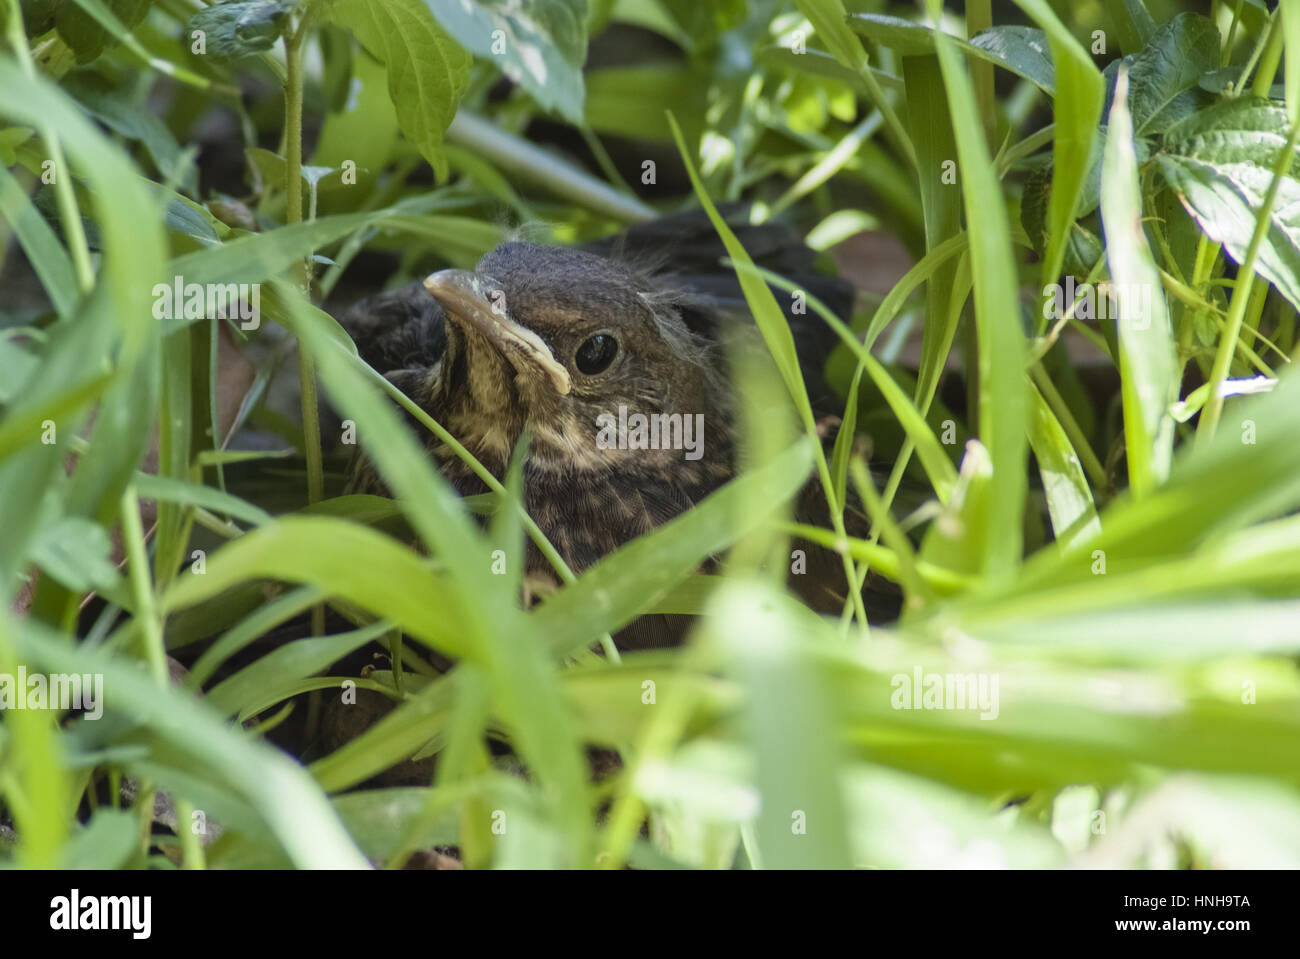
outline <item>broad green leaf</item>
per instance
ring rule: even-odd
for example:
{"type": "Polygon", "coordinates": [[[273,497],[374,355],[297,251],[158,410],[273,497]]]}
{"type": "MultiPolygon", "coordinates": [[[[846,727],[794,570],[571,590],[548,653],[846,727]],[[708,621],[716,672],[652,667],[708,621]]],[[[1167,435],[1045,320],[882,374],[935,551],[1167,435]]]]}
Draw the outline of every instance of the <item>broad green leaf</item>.
{"type": "Polygon", "coordinates": [[[100,526],[82,517],[65,517],[45,529],[35,543],[31,555],[33,561],[70,590],[81,593],[98,588],[110,588],[120,580],[111,557],[112,545],[107,532],[100,526]]]}
{"type": "Polygon", "coordinates": [[[253,56],[271,49],[282,33],[293,5],[293,0],[238,0],[215,4],[194,14],[186,24],[185,35],[191,37],[194,31],[202,31],[207,54],[219,60],[237,60],[253,56]]]}
{"type": "MultiPolygon", "coordinates": [[[[1286,109],[1276,103],[1248,97],[1231,99],[1190,117],[1169,130],[1156,160],[1162,175],[1207,236],[1222,245],[1237,263],[1244,261],[1272,176],[1272,170],[1287,142],[1288,122],[1286,109]]],[[[1269,227],[1258,254],[1255,268],[1300,310],[1300,154],[1291,160],[1289,174],[1282,179],[1271,213],[1269,227]]]]}
{"type": "Polygon", "coordinates": [[[55,25],[64,42],[72,49],[79,64],[85,64],[97,58],[117,38],[91,11],[97,5],[118,21],[118,28],[130,29],[143,18],[152,4],[152,0],[102,0],[86,5],[77,0],[64,0],[55,13],[55,25]]]}
{"type": "MultiPolygon", "coordinates": [[[[448,177],[447,161],[442,149],[443,137],[469,81],[469,58],[435,21],[425,0],[337,0],[327,8],[330,20],[352,31],[369,53],[384,64],[388,72],[388,91],[402,129],[434,169],[439,181],[448,177]]],[[[481,35],[487,40],[489,30],[481,35]]]]}
{"type": "Polygon", "coordinates": [[[511,80],[522,87],[543,109],[555,111],[574,124],[582,123],[584,97],[582,67],[586,57],[587,39],[586,32],[587,0],[480,0],[471,4],[456,0],[421,0],[436,18],[439,24],[466,49],[496,66],[511,80]]]}
{"type": "Polygon", "coordinates": [[[1113,31],[1117,35],[1121,52],[1128,54],[1136,53],[1144,47],[1156,30],[1155,22],[1145,6],[1143,0],[1102,0],[1105,9],[1113,31]]]}
{"type": "MultiPolygon", "coordinates": [[[[957,37],[948,37],[949,41],[964,53],[1001,67],[1031,82],[1050,96],[1055,96],[1056,81],[1046,35],[1039,29],[1013,25],[991,27],[967,41],[957,37]]],[[[935,53],[934,28],[889,15],[863,13],[850,15],[849,23],[859,33],[905,56],[929,55],[935,53]]]]}
{"type": "Polygon", "coordinates": [[[1218,67],[1220,39],[1217,27],[1207,18],[1198,14],[1180,13],[1158,29],[1141,51],[1114,62],[1106,69],[1108,115],[1114,95],[1116,79],[1121,65],[1128,68],[1130,110],[1134,135],[1138,137],[1156,134],[1195,111],[1198,101],[1198,82],[1202,75],[1218,67]]]}
{"type": "Polygon", "coordinates": [[[345,161],[353,161],[359,174],[377,174],[392,157],[399,130],[396,109],[387,93],[387,72],[379,61],[363,52],[352,59],[352,79],[348,94],[343,103],[326,115],[312,159],[313,163],[339,169],[345,161]]]}
{"type": "Polygon", "coordinates": [[[74,835],[66,851],[65,869],[103,870],[120,869],[137,853],[140,840],[138,815],[131,811],[111,808],[100,808],[93,813],[83,829],[74,835]]]}

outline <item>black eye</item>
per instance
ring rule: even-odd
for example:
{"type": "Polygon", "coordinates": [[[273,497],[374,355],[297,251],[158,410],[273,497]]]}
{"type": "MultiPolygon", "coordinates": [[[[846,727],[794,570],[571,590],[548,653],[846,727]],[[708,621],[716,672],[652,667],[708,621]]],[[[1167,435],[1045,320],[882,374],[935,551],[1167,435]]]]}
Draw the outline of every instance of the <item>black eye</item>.
{"type": "Polygon", "coordinates": [[[601,333],[590,337],[580,345],[575,355],[575,362],[579,371],[587,375],[595,375],[608,368],[618,354],[618,343],[613,335],[601,333]]]}

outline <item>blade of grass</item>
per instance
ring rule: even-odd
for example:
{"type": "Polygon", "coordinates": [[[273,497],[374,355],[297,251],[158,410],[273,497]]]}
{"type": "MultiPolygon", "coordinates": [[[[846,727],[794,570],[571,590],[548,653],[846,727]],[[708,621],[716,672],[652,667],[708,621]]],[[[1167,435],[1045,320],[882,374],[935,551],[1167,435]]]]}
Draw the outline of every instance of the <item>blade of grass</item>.
{"type": "Polygon", "coordinates": [[[1121,67],[1109,120],[1102,176],[1101,215],[1108,244],[1107,257],[1118,307],[1117,323],[1124,420],[1124,433],[1130,485],[1136,496],[1144,496],[1168,477],[1175,429],[1169,406],[1177,399],[1176,351],[1162,286],[1141,225],[1141,195],[1130,113],[1127,104],[1129,84],[1126,68],[1121,67]]]}
{"type": "MultiPolygon", "coordinates": [[[[984,542],[983,572],[994,581],[1007,581],[1019,567],[1023,546],[1020,534],[1027,489],[1025,468],[1027,408],[1023,371],[1025,347],[1018,306],[1019,299],[1010,229],[999,183],[979,123],[975,99],[963,60],[942,30],[935,29],[934,42],[951,108],[970,246],[979,366],[978,436],[988,450],[993,468],[993,484],[985,528],[976,535],[984,542]]],[[[942,12],[939,0],[926,0],[932,20],[937,24],[942,12]]]]}

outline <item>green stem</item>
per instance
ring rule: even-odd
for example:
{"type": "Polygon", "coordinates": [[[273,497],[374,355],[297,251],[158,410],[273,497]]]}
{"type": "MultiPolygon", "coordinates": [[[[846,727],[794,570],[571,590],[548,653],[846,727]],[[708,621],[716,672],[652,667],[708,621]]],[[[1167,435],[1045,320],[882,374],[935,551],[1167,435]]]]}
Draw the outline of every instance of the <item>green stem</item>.
{"type": "Polygon", "coordinates": [[[1267,98],[1272,85],[1281,59],[1283,46],[1283,30],[1279,8],[1273,15],[1266,47],[1265,47],[1252,83],[1252,94],[1267,98]]]}
{"type": "Polygon", "coordinates": [[[490,122],[467,111],[460,109],[446,132],[447,142],[463,147],[496,166],[503,174],[532,182],[558,197],[624,223],[637,223],[656,218],[657,211],[634,196],[629,196],[528,141],[500,129],[490,122]]]}
{"type": "MultiPolygon", "coordinates": [[[[285,97],[286,223],[290,225],[302,222],[303,205],[302,190],[302,113],[303,91],[302,45],[310,20],[310,12],[284,34],[286,62],[285,97]]],[[[323,460],[315,367],[309,352],[299,344],[298,364],[309,504],[319,502],[323,497],[323,460]]],[[[298,285],[310,295],[310,258],[298,263],[296,270],[298,285]]],[[[324,631],[324,606],[316,606],[312,612],[313,635],[322,635],[324,631]]]]}
{"type": "Polygon", "coordinates": [[[1235,41],[1245,0],[1237,0],[1230,29],[1221,51],[1221,67],[1227,67],[1233,45],[1235,41]]]}
{"type": "Polygon", "coordinates": [[[1295,122],[1292,127],[1287,143],[1275,162],[1271,181],[1258,214],[1256,224],[1246,256],[1241,265],[1229,307],[1226,328],[1220,340],[1209,382],[1209,396],[1198,426],[1197,441],[1207,439],[1214,434],[1220,418],[1224,399],[1220,391],[1223,381],[1227,378],[1254,284],[1256,261],[1271,222],[1272,210],[1286,170],[1292,161],[1300,136],[1300,122],[1295,122]]]}
{"type": "MultiPolygon", "coordinates": [[[[987,142],[991,148],[996,146],[996,102],[994,92],[994,77],[992,64],[982,60],[971,60],[969,65],[975,98],[987,142]]],[[[992,17],[991,0],[966,0],[966,19],[967,39],[972,38],[993,25],[992,17]]]]}
{"type": "Polygon", "coordinates": [[[155,679],[161,684],[166,684],[168,677],[161,624],[158,613],[140,516],[138,498],[133,484],[122,493],[120,504],[123,547],[127,557],[129,578],[135,605],[135,620],[141,626],[144,643],[145,658],[155,679]]]}

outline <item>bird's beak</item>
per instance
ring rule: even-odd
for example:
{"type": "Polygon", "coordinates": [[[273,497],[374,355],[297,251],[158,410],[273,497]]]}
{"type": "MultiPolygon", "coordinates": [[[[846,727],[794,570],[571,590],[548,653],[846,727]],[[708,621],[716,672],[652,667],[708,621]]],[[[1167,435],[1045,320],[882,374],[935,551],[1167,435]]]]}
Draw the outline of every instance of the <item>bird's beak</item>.
{"type": "Polygon", "coordinates": [[[484,280],[472,271],[450,269],[432,273],[423,282],[425,287],[454,321],[472,328],[486,339],[520,372],[542,370],[558,393],[567,394],[572,388],[569,373],[537,334],[513,321],[508,314],[506,305],[499,297],[494,300],[486,294],[484,280]]]}

